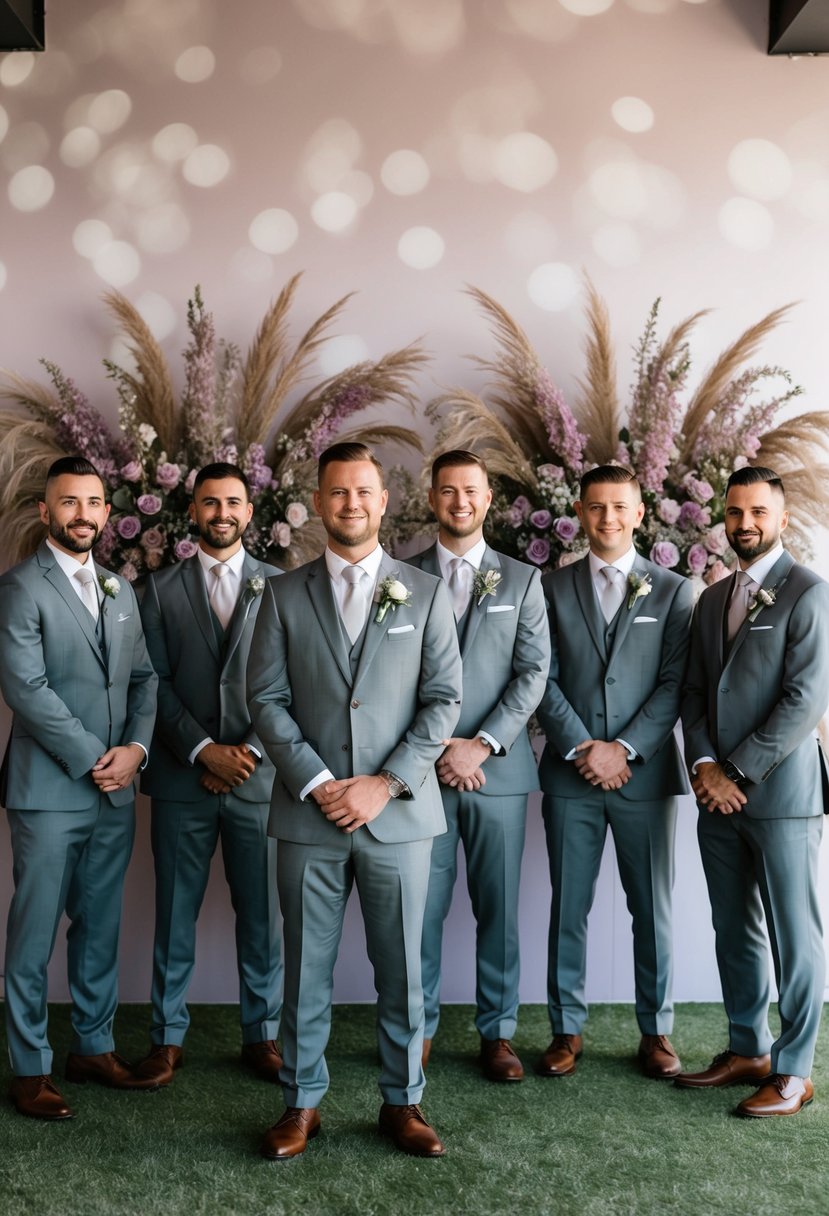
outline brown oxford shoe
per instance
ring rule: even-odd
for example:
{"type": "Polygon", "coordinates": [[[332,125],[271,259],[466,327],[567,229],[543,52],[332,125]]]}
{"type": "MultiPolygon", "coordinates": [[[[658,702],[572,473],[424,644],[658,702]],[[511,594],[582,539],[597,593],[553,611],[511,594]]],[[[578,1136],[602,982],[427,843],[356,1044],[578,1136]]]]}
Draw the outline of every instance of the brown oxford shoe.
{"type": "Polygon", "coordinates": [[[384,1103],[381,1108],[379,1116],[379,1127],[381,1132],[392,1137],[397,1147],[404,1152],[414,1156],[435,1158],[443,1156],[446,1150],[434,1130],[425,1119],[419,1106],[415,1104],[403,1105],[395,1105],[384,1103]]]}
{"type": "Polygon", "coordinates": [[[183,1066],[183,1051],[181,1046],[168,1044],[153,1045],[147,1056],[136,1065],[133,1070],[135,1076],[141,1079],[152,1079],[159,1087],[169,1085],[174,1077],[174,1073],[183,1066]]]}
{"type": "Polygon", "coordinates": [[[309,1141],[320,1132],[320,1117],[317,1108],[307,1108],[287,1107],[279,1121],[266,1132],[262,1144],[262,1155],[271,1160],[288,1160],[301,1155],[305,1150],[309,1141]]]}
{"type": "Polygon", "coordinates": [[[86,1055],[71,1053],[67,1056],[65,1075],[67,1081],[80,1084],[90,1081],[110,1088],[130,1090],[154,1090],[158,1088],[158,1082],[151,1077],[138,1076],[132,1066],[115,1052],[109,1052],[100,1054],[86,1055]]]}
{"type": "Polygon", "coordinates": [[[638,1058],[643,1074],[652,1079],[671,1079],[677,1076],[681,1071],[681,1063],[668,1037],[664,1035],[642,1035],[638,1051],[638,1058]]]}
{"type": "Polygon", "coordinates": [[[430,1059],[432,1044],[432,1038],[424,1038],[423,1043],[421,1057],[421,1064],[424,1071],[430,1059]]]}
{"type": "Polygon", "coordinates": [[[502,1039],[490,1040],[481,1038],[480,1062],[482,1071],[485,1078],[490,1081],[497,1082],[513,1082],[522,1080],[524,1076],[523,1066],[508,1040],[502,1039]]]}
{"type": "Polygon", "coordinates": [[[278,1082],[280,1070],[283,1066],[283,1059],[274,1040],[268,1040],[259,1042],[244,1044],[241,1050],[241,1060],[262,1079],[269,1082],[278,1082]]]}
{"type": "Polygon", "coordinates": [[[575,1072],[577,1060],[581,1057],[583,1048],[582,1036],[573,1034],[556,1034],[546,1051],[538,1062],[535,1070],[538,1075],[548,1077],[561,1077],[571,1075],[575,1072]]]}
{"type": "Polygon", "coordinates": [[[760,1084],[769,1078],[771,1067],[770,1054],[752,1057],[742,1056],[730,1051],[726,1051],[715,1056],[710,1066],[699,1073],[679,1073],[673,1082],[676,1086],[682,1088],[695,1088],[720,1087],[735,1084],[760,1084]]]}
{"type": "Polygon", "coordinates": [[[66,1103],[50,1076],[12,1076],[10,1087],[10,1096],[18,1112],[25,1116],[53,1121],[74,1118],[74,1113],[66,1103]]]}
{"type": "Polygon", "coordinates": [[[779,1074],[771,1077],[766,1083],[762,1084],[754,1094],[740,1102],[734,1112],[742,1117],[759,1118],[794,1115],[813,1100],[814,1091],[811,1079],[790,1075],[779,1074]]]}

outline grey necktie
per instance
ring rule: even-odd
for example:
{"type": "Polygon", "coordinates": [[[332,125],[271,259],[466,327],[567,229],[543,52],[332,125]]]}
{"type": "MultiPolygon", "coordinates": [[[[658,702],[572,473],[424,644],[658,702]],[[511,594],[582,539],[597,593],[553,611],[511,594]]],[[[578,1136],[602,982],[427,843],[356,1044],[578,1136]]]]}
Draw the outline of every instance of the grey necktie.
{"type": "Polygon", "coordinates": [[[450,560],[450,575],[448,583],[448,587],[456,620],[460,620],[467,609],[471,590],[468,575],[471,570],[469,563],[462,557],[456,557],[450,560]]]}
{"type": "Polygon", "coordinates": [[[209,569],[213,579],[210,589],[210,602],[214,612],[224,630],[226,630],[231,619],[236,605],[236,597],[233,578],[229,567],[224,562],[217,562],[209,569]]]}
{"type": "Polygon", "coordinates": [[[613,620],[621,605],[624,595],[624,574],[616,567],[609,564],[601,568],[600,573],[604,578],[605,584],[600,597],[600,605],[607,625],[613,620]]]}
{"type": "Polygon", "coordinates": [[[345,594],[343,600],[341,614],[344,626],[352,644],[357,640],[363,629],[365,622],[367,604],[365,595],[361,584],[366,576],[364,569],[359,564],[344,567],[342,571],[342,577],[346,584],[345,594]]]}
{"type": "Polygon", "coordinates": [[[729,643],[733,640],[748,614],[750,602],[757,587],[756,583],[747,572],[738,571],[736,575],[728,611],[727,636],[729,643]]]}
{"type": "Polygon", "coordinates": [[[82,601],[96,623],[99,615],[99,605],[94,572],[85,566],[75,572],[74,577],[81,585],[82,601]]]}

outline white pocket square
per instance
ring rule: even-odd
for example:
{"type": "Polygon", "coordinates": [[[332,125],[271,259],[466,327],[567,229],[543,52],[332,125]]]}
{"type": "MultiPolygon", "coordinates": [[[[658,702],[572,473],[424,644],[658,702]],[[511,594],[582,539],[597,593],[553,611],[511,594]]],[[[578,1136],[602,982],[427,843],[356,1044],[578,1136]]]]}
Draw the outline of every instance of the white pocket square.
{"type": "Polygon", "coordinates": [[[412,623],[401,626],[388,629],[388,635],[405,633],[410,631],[414,631],[415,627],[412,623]]]}
{"type": "Polygon", "coordinates": [[[650,623],[658,623],[658,618],[647,616],[639,616],[634,619],[633,624],[650,623]]]}
{"type": "Polygon", "coordinates": [[[515,605],[509,604],[504,604],[502,605],[491,605],[486,608],[487,613],[495,613],[511,611],[515,611],[515,605]]]}
{"type": "Polygon", "coordinates": [[[117,624],[127,620],[131,618],[131,614],[119,614],[117,618],[117,624]]]}
{"type": "Polygon", "coordinates": [[[773,630],[774,626],[770,625],[763,625],[759,626],[753,625],[750,627],[750,631],[773,630]]]}

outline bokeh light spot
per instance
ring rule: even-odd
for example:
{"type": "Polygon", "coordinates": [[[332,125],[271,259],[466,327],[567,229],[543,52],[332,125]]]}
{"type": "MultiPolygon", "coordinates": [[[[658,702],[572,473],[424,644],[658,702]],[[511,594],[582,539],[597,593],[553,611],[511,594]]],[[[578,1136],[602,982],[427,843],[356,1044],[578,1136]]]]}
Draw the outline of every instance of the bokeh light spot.
{"type": "Polygon", "coordinates": [[[209,47],[202,45],[197,45],[189,48],[182,52],[175,61],[174,70],[176,77],[186,83],[200,83],[208,79],[214,73],[216,62],[215,55],[209,47]]]}
{"type": "Polygon", "coordinates": [[[174,163],[180,160],[184,160],[198,145],[198,137],[196,131],[186,123],[177,123],[169,124],[157,132],[152,141],[152,149],[157,158],[168,163],[174,163]]]}
{"type": "Polygon", "coordinates": [[[9,119],[6,110],[0,105],[0,143],[5,137],[9,127],[9,119]]]}
{"type": "Polygon", "coordinates": [[[527,284],[528,296],[537,306],[547,311],[562,311],[568,308],[578,296],[581,288],[579,277],[567,263],[551,262],[538,266],[530,275],[527,284]]]}
{"type": "Polygon", "coordinates": [[[6,285],[8,277],[6,267],[4,263],[0,260],[0,291],[2,291],[6,285]]]}
{"type": "Polygon", "coordinates": [[[156,292],[148,291],[139,296],[135,303],[136,308],[157,340],[162,341],[175,331],[178,323],[178,317],[176,311],[167,298],[156,292]]]}
{"type": "Polygon", "coordinates": [[[540,189],[551,181],[558,169],[558,159],[553,149],[547,141],[532,132],[516,132],[499,141],[494,148],[493,165],[496,178],[511,189],[526,193],[540,189]]]}
{"type": "Polygon", "coordinates": [[[626,96],[616,100],[611,107],[611,115],[618,126],[631,133],[640,133],[650,130],[654,124],[654,112],[648,103],[638,97],[626,96]]]}
{"type": "Polygon", "coordinates": [[[0,62],[0,85],[11,88],[19,86],[27,80],[35,66],[35,55],[30,52],[22,51],[6,55],[0,62]]]}
{"type": "Polygon", "coordinates": [[[129,118],[132,108],[132,102],[127,93],[119,89],[111,89],[99,94],[89,103],[87,123],[101,134],[109,134],[119,129],[129,118]]]}
{"type": "Polygon", "coordinates": [[[779,146],[766,139],[754,138],[742,141],[733,148],[728,159],[728,173],[733,185],[741,194],[763,201],[772,201],[785,197],[791,186],[793,173],[791,164],[787,155],[779,146]]]}
{"type": "Polygon", "coordinates": [[[358,209],[356,201],[348,194],[342,191],[331,191],[319,196],[311,206],[311,215],[314,222],[325,231],[338,232],[345,230],[352,224],[357,214],[358,209]]]}
{"type": "Polygon", "coordinates": [[[774,234],[774,224],[771,214],[763,204],[752,199],[734,197],[728,200],[720,209],[718,217],[718,224],[721,235],[730,243],[746,251],[755,252],[765,249],[770,245],[774,234]]]}
{"type": "Polygon", "coordinates": [[[418,193],[426,187],[430,178],[429,166],[421,154],[410,149],[400,149],[388,155],[381,166],[380,176],[384,186],[392,194],[404,196],[418,193]]]}
{"type": "Polygon", "coordinates": [[[217,145],[204,144],[198,146],[185,158],[182,171],[185,178],[190,184],[203,188],[210,188],[216,186],[227,176],[230,166],[230,161],[226,152],[217,145]]]}
{"type": "Polygon", "coordinates": [[[96,252],[92,260],[93,267],[98,276],[111,285],[117,287],[121,287],[133,282],[140,272],[141,264],[137,250],[127,242],[116,240],[101,246],[96,252]]]}
{"type": "Polygon", "coordinates": [[[91,260],[101,248],[112,241],[113,235],[110,226],[103,221],[95,218],[82,221],[75,227],[72,238],[73,247],[80,256],[91,260]]]}
{"type": "Polygon", "coordinates": [[[53,176],[45,167],[38,165],[31,165],[17,171],[10,179],[8,185],[8,197],[13,207],[22,212],[33,212],[41,209],[49,203],[54,194],[55,184],[53,176]]]}
{"type": "Polygon", "coordinates": [[[136,232],[138,243],[145,252],[156,254],[164,254],[173,252],[183,247],[190,238],[190,223],[185,211],[177,204],[171,202],[148,208],[138,218],[136,232]]]}
{"type": "Polygon", "coordinates": [[[92,162],[100,152],[101,146],[100,135],[90,127],[83,126],[75,128],[66,135],[60,144],[59,155],[64,164],[71,168],[80,168],[92,162]]]}
{"type": "Polygon", "coordinates": [[[589,186],[595,200],[607,214],[622,219],[632,219],[642,214],[647,202],[647,194],[639,166],[633,160],[611,160],[596,167],[590,175],[589,186]]]}
{"type": "Polygon", "coordinates": [[[564,9],[579,16],[593,16],[601,14],[607,11],[613,4],[615,0],[559,0],[559,2],[564,9]]]}
{"type": "Polygon", "coordinates": [[[285,252],[294,245],[298,237],[299,229],[297,222],[293,215],[285,209],[271,208],[261,212],[254,218],[249,227],[249,236],[252,246],[266,253],[277,254],[285,252]]]}
{"type": "Polygon", "coordinates": [[[437,231],[427,226],[416,226],[405,231],[399,239],[397,249],[400,260],[409,267],[420,270],[432,269],[442,260],[445,250],[445,242],[437,231]]]}
{"type": "Polygon", "coordinates": [[[593,249],[600,258],[609,265],[618,268],[622,268],[634,265],[640,260],[642,252],[640,239],[633,228],[625,224],[607,224],[597,229],[592,238],[593,249]]]}

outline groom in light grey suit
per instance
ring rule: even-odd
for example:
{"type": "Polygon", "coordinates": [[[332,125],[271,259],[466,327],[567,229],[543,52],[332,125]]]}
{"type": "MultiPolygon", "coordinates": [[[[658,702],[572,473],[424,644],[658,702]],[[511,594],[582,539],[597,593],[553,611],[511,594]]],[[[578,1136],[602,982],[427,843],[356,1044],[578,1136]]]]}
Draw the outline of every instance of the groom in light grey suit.
{"type": "Polygon", "coordinates": [[[477,927],[476,956],[476,1026],[481,1037],[480,1064],[486,1079],[499,1082],[521,1081],[524,1069],[510,1042],[517,1026],[519,967],[518,898],[529,792],[538,789],[538,773],[526,725],[542,696],[549,667],[550,650],[544,598],[537,569],[495,552],[483,539],[483,526],[492,497],[485,463],[471,452],[456,450],[443,453],[433,463],[429,502],[440,526],[436,544],[408,561],[446,580],[453,601],[463,661],[463,696],[460,722],[437,767],[449,831],[434,840],[422,949],[426,1020],[424,1055],[426,1059],[439,1021],[443,924],[450,909],[457,870],[458,847],[463,844],[468,885],[477,927]]]}
{"type": "Polygon", "coordinates": [[[825,961],[817,885],[823,814],[829,810],[829,783],[816,729],[829,701],[829,585],[786,553],[780,537],[788,522],[782,481],[771,469],[747,466],[731,475],[726,492],[725,529],[739,567],[733,576],[704,591],[697,605],[682,713],[686,756],[699,806],[698,836],[712,909],[718,963],[729,1024],[729,1046],[701,1073],[680,1075],[676,1084],[690,1089],[752,1082],[759,1088],[736,1107],[736,1114],[756,1118],[794,1115],[813,1099],[811,1068],[823,1005],[825,961]],[[768,1025],[769,975],[763,912],[769,935],[777,985],[781,1031],[773,1043],[768,1025]]]}
{"type": "Polygon", "coordinates": [[[588,913],[592,904],[608,826],[613,834],[620,876],[632,917],[636,1014],[641,1034],[638,1055],[643,1074],[657,1080],[677,1075],[681,1066],[668,1037],[673,1023],[671,905],[676,798],[688,788],[674,736],[688,647],[693,597],[689,581],[636,554],[632,539],[645,511],[635,474],[620,466],[600,466],[583,475],[576,511],[590,547],[587,557],[545,576],[542,583],[549,604],[552,656],[548,686],[537,715],[548,740],[539,766],[552,886],[548,971],[548,1005],[554,1038],[536,1068],[540,1075],[559,1078],[573,1073],[582,1050],[582,1029],[588,1013],[584,997],[588,913]]]}
{"type": "Polygon", "coordinates": [[[39,512],[49,534],[34,554],[0,578],[0,688],[15,717],[0,776],[0,796],[7,809],[11,833],[15,888],[9,912],[5,970],[7,1040],[12,1070],[11,1096],[20,1114],[47,1119],[66,1119],[73,1113],[51,1079],[52,1053],[47,1036],[47,969],[62,913],[68,912],[68,976],[72,1002],[73,1045],[65,1067],[68,1082],[91,1081],[121,1089],[155,1089],[154,1082],[139,1078],[113,1049],[113,1023],[117,1001],[117,960],[123,881],[134,838],[134,777],[146,760],[153,729],[157,680],[146,651],[135,595],[127,581],[95,565],[90,552],[109,515],[103,483],[94,466],[81,457],[65,457],[51,464],[39,512]]]}
{"type": "Polygon", "coordinates": [[[248,663],[249,704],[254,727],[276,767],[269,831],[278,838],[278,882],[285,937],[285,989],[283,1027],[285,1113],[265,1137],[262,1153],[274,1161],[299,1156],[320,1127],[318,1107],[329,1083],[324,1054],[330,1028],[333,973],[348,893],[357,884],[378,996],[381,1107],[380,1127],[403,1151],[423,1157],[440,1157],[445,1149],[417,1105],[425,1084],[421,1063],[424,1020],[419,953],[432,841],[446,826],[434,767],[458,719],[462,680],[454,618],[441,580],[393,561],[377,543],[387,499],[380,465],[366,446],[343,442],[321,454],[315,506],[329,537],[324,556],[267,584],[248,663]]]}
{"type": "Polygon", "coordinates": [[[152,797],[152,842],[156,880],[156,914],[152,995],[151,1052],[138,1066],[138,1073],[167,1085],[183,1061],[182,1045],[190,1022],[185,998],[195,962],[196,923],[219,838],[235,917],[243,1061],[264,1080],[277,1081],[282,1061],[275,1042],[281,1006],[282,974],[275,843],[267,837],[267,822],[274,769],[252,727],[246,703],[245,672],[254,625],[266,579],[280,571],[253,558],[242,546],[243,535],[254,513],[245,472],[232,464],[220,462],[203,467],[195,478],[189,515],[200,536],[197,554],[149,577],[140,606],[149,654],[159,677],[158,714],[148,767],[142,778],[142,790],[152,797]]]}

